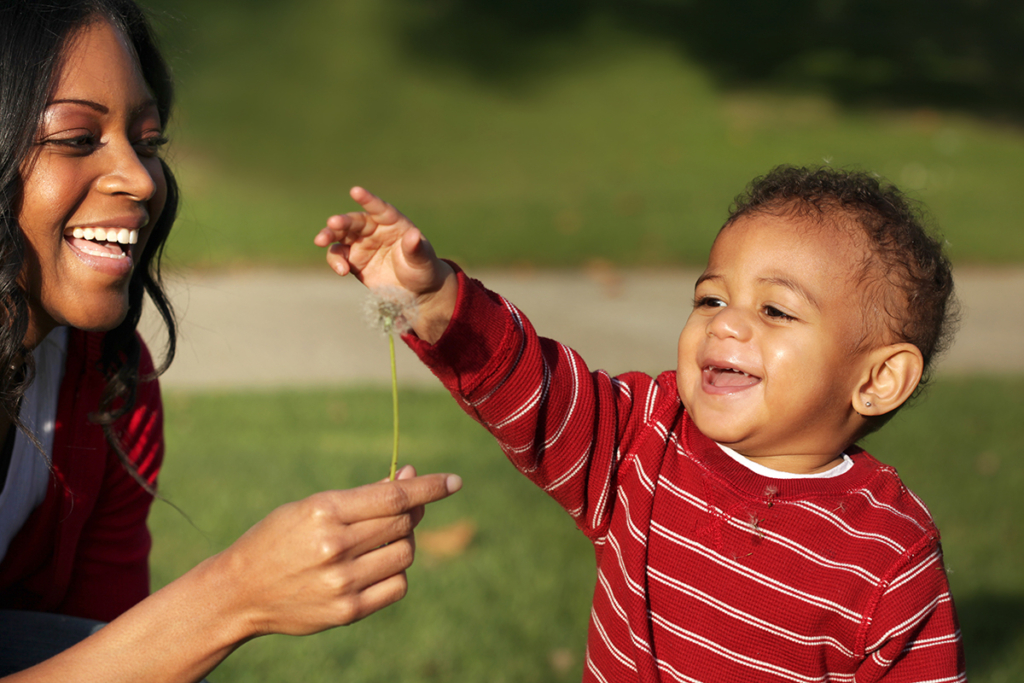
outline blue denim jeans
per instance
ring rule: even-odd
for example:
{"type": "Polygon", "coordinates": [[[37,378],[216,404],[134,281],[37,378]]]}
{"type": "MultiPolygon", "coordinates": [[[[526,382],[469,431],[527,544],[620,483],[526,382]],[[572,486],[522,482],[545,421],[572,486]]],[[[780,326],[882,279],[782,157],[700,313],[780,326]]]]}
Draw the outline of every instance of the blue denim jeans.
{"type": "Polygon", "coordinates": [[[0,610],[0,676],[5,676],[33,666],[61,652],[89,636],[104,626],[104,622],[62,615],[27,611],[0,610]]]}

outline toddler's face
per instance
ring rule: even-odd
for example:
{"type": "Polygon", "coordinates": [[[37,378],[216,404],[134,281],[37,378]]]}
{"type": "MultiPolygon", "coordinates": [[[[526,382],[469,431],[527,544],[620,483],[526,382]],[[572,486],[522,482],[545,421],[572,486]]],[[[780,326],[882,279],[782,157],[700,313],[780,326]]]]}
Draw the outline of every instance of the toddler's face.
{"type": "Polygon", "coordinates": [[[706,269],[696,285],[694,308],[679,338],[677,383],[679,395],[701,432],[747,456],[837,455],[846,446],[857,418],[852,402],[866,367],[865,352],[857,350],[863,331],[862,296],[852,276],[866,254],[850,234],[798,218],[756,214],[741,218],[721,232],[713,246],[706,269]]]}

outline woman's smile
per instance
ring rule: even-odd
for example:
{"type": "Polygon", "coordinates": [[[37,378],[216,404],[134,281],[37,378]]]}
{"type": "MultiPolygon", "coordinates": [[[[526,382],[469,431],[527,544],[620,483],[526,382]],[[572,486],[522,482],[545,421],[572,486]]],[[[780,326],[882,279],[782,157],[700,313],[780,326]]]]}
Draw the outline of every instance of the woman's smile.
{"type": "Polygon", "coordinates": [[[25,265],[20,280],[28,296],[30,317],[26,346],[30,347],[57,325],[68,325],[87,330],[108,330],[119,325],[128,311],[128,287],[153,225],[163,209],[167,186],[157,151],[165,141],[157,105],[139,69],[138,63],[124,37],[107,21],[96,21],[80,31],[71,44],[55,91],[43,115],[33,152],[23,166],[23,188],[17,219],[27,244],[25,265]]]}
{"type": "Polygon", "coordinates": [[[126,225],[138,225],[145,226],[149,222],[147,217],[141,221],[130,219],[103,221],[95,226],[67,228],[64,233],[64,241],[70,250],[89,267],[116,277],[133,272],[135,261],[133,246],[138,244],[140,227],[122,227],[126,225]]]}

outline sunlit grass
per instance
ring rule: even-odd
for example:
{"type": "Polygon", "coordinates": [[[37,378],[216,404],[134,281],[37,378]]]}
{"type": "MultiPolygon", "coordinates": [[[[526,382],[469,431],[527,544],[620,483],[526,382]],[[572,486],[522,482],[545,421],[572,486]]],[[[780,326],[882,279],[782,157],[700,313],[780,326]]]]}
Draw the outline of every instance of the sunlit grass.
{"type": "MultiPolygon", "coordinates": [[[[411,592],[404,601],[354,626],[307,638],[273,637],[248,643],[211,677],[215,683],[234,681],[579,681],[594,574],[593,551],[567,515],[509,465],[489,435],[459,411],[447,394],[439,391],[403,391],[403,459],[424,471],[452,471],[464,476],[465,490],[430,508],[420,530],[439,530],[459,522],[474,524],[477,534],[463,553],[452,557],[431,556],[422,546],[410,575],[411,592]]],[[[153,511],[155,585],[161,585],[227,544],[277,505],[322,489],[349,487],[384,478],[391,445],[390,393],[383,389],[266,393],[169,393],[167,400],[168,457],[161,484],[163,493],[195,519],[198,531],[167,506],[158,504],[153,511]]],[[[872,438],[867,447],[878,458],[897,467],[907,484],[928,503],[943,533],[947,565],[964,632],[972,681],[986,683],[1024,680],[1024,544],[1019,520],[1024,519],[1024,431],[1019,426],[1020,407],[1024,404],[1024,379],[942,379],[925,399],[872,438]]]]}

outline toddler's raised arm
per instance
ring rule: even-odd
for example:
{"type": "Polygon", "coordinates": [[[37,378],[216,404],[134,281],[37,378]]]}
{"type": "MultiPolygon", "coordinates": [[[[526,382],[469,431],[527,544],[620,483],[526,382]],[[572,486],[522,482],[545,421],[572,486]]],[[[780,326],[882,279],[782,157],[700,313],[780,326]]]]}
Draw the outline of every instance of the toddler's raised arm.
{"type": "Polygon", "coordinates": [[[417,336],[430,343],[436,342],[443,333],[454,310],[458,287],[455,273],[451,266],[437,257],[432,247],[413,223],[394,207],[361,187],[353,187],[350,196],[363,207],[363,211],[331,216],[313,242],[318,246],[328,248],[327,262],[341,276],[352,274],[370,289],[392,287],[409,292],[417,299],[418,316],[411,326],[417,336]]]}

